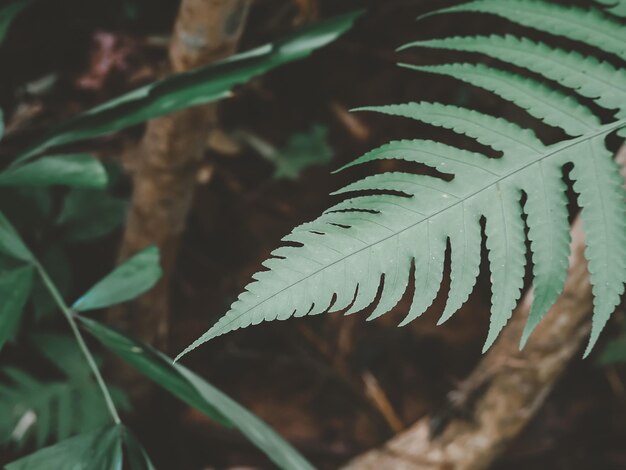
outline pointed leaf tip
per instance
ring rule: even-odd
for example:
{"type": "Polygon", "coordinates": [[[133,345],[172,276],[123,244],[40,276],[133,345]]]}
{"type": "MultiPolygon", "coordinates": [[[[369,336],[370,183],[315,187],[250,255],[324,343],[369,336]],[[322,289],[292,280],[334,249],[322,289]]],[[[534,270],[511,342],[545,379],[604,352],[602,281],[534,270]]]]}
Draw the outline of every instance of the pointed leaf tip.
{"type": "Polygon", "coordinates": [[[158,281],[162,274],[159,251],[156,246],[150,246],[135,255],[118,267],[94,286],[71,307],[75,310],[83,311],[99,309],[131,300],[152,288],[158,281]]]}

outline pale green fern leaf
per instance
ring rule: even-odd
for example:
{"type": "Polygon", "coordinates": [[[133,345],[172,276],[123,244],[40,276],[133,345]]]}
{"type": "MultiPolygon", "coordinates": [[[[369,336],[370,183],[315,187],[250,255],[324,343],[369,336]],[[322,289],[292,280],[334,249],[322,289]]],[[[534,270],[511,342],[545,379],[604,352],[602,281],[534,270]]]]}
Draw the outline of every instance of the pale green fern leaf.
{"type": "Polygon", "coordinates": [[[480,53],[534,72],[574,90],[581,95],[595,100],[599,105],[609,109],[619,109],[620,117],[626,115],[626,110],[619,105],[626,102],[626,70],[618,69],[607,63],[590,56],[584,56],[575,51],[567,51],[551,47],[543,43],[536,42],[526,38],[518,38],[510,35],[504,36],[493,36],[459,37],[421,41],[408,44],[401,49],[417,46],[480,53]]]}
{"type": "Polygon", "coordinates": [[[618,166],[606,149],[602,138],[598,136],[587,141],[583,145],[572,148],[572,152],[576,152],[576,158],[572,176],[575,181],[574,188],[579,195],[579,204],[582,208],[581,216],[586,237],[586,257],[589,263],[588,269],[590,273],[594,297],[594,319],[588,353],[620,300],[626,280],[626,211],[624,202],[626,197],[618,166]]]}
{"type": "MultiPolygon", "coordinates": [[[[224,317],[182,354],[219,335],[260,322],[337,311],[354,313],[374,305],[370,319],[386,313],[399,303],[411,282],[415,291],[403,324],[407,324],[429,308],[438,294],[443,276],[446,247],[450,245],[451,285],[440,323],[450,318],[469,297],[478,277],[481,253],[481,224],[484,219],[492,293],[491,323],[484,349],[493,343],[509,319],[523,290],[528,239],[532,256],[534,298],[522,345],[562,292],[567,272],[570,236],[564,167],[570,165],[587,239],[586,253],[594,297],[594,319],[588,354],[622,295],[626,281],[626,200],[619,171],[604,143],[608,135],[626,127],[626,74],[623,69],[581,53],[558,49],[540,42],[509,36],[476,36],[421,41],[404,46],[437,48],[480,53],[528,70],[548,79],[543,82],[489,66],[457,63],[431,66],[407,66],[422,72],[446,74],[486,90],[523,109],[542,123],[561,129],[571,137],[549,145],[542,142],[533,131],[501,118],[458,106],[425,102],[363,108],[361,110],[408,118],[470,138],[500,155],[496,159],[443,143],[423,139],[393,141],[363,155],[341,170],[373,161],[396,159],[422,164],[450,178],[398,171],[376,174],[357,181],[334,193],[345,198],[313,221],[296,228],[273,253],[224,317]],[[603,122],[578,97],[589,98],[616,117],[603,122]],[[553,81],[570,90],[571,95],[550,86],[553,81]],[[527,236],[522,214],[526,215],[527,236]]],[[[573,39],[624,57],[623,28],[605,13],[553,5],[531,0],[477,0],[450,10],[495,13],[536,29],[573,39]]]]}
{"type": "Polygon", "coordinates": [[[401,66],[415,70],[447,75],[487,90],[509,101],[526,110],[533,116],[552,126],[561,128],[571,136],[581,135],[590,130],[599,127],[600,121],[589,109],[581,105],[574,99],[562,93],[553,90],[546,85],[517,75],[480,64],[458,63],[433,66],[416,66],[402,63],[401,66]]]}
{"type": "Polygon", "coordinates": [[[581,8],[567,7],[553,3],[541,1],[517,0],[477,0],[437,11],[436,14],[455,12],[479,12],[500,16],[508,20],[522,25],[579,41],[617,55],[622,59],[626,59],[626,29],[618,22],[597,10],[586,10],[581,8]]]}

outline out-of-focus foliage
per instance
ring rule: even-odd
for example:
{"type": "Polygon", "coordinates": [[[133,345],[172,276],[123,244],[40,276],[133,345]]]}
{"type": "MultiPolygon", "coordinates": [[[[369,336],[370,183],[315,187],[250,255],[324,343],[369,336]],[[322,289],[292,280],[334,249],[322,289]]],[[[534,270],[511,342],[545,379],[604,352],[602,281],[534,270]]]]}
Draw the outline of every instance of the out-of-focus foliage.
{"type": "Polygon", "coordinates": [[[329,44],[350,28],[360,13],[353,13],[322,21],[299,30],[285,38],[243,53],[234,55],[222,61],[198,68],[191,71],[170,76],[160,81],[147,85],[99,106],[80,115],[55,129],[19,156],[15,163],[18,164],[52,147],[111,133],[156,117],[182,109],[222,99],[229,96],[233,87],[281,65],[307,57],[315,50],[329,44]]]}
{"type": "Polygon", "coordinates": [[[285,146],[278,148],[251,134],[245,134],[245,141],[264,158],[275,166],[274,178],[278,180],[283,179],[297,179],[303,171],[312,166],[326,165],[332,160],[333,150],[328,141],[328,129],[321,125],[314,125],[309,131],[297,133],[291,136],[285,146]]]}
{"type": "Polygon", "coordinates": [[[6,466],[6,470],[31,470],[49,468],[91,470],[118,470],[122,468],[123,455],[122,450],[122,435],[124,428],[120,424],[106,427],[65,440],[53,446],[47,447],[12,463],[6,466]]]}
{"type": "Polygon", "coordinates": [[[80,317],[80,322],[87,331],[98,339],[102,344],[181,400],[222,424],[234,426],[281,468],[286,469],[313,469],[311,465],[281,437],[254,415],[196,374],[183,366],[173,363],[171,359],[151,347],[119,333],[93,320],[80,317]]]}
{"type": "MultiPolygon", "coordinates": [[[[0,403],[0,445],[12,444],[21,448],[32,440],[37,447],[53,442],[64,440],[73,435],[94,430],[108,423],[110,419],[105,407],[98,387],[91,376],[91,371],[84,361],[74,339],[66,336],[46,334],[38,334],[30,336],[30,341],[55,368],[61,378],[54,380],[42,380],[23,370],[12,367],[6,367],[1,370],[0,403]]],[[[121,409],[128,410],[130,406],[123,392],[115,387],[111,391],[117,406],[121,409]]]]}

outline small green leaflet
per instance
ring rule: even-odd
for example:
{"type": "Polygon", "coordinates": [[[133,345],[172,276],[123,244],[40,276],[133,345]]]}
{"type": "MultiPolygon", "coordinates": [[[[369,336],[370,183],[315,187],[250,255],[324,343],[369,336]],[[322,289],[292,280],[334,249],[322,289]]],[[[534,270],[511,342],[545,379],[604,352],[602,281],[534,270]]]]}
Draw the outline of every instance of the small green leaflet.
{"type": "Polygon", "coordinates": [[[237,428],[275,463],[280,467],[287,470],[295,469],[304,470],[313,468],[300,454],[270,428],[247,410],[202,379],[197,375],[181,365],[172,363],[171,359],[149,346],[138,342],[107,327],[99,322],[79,316],[78,320],[87,331],[95,337],[106,347],[124,359],[149,378],[157,383],[181,400],[221,423],[226,425],[230,423],[237,428]]]}
{"type": "MultiPolygon", "coordinates": [[[[0,9],[0,44],[3,42],[10,26],[15,18],[28,6],[35,0],[16,0],[1,8],[0,9]]],[[[0,130],[0,138],[2,133],[0,130]]]]}
{"type": "Polygon", "coordinates": [[[45,448],[7,465],[5,470],[65,469],[70,470],[120,470],[122,466],[122,439],[123,427],[119,425],[106,427],[65,440],[55,445],[45,448]]]}
{"type": "Polygon", "coordinates": [[[147,120],[185,108],[204,104],[228,97],[232,88],[281,65],[307,57],[315,50],[332,42],[350,28],[361,12],[356,12],[332,18],[304,28],[280,40],[243,53],[232,56],[222,61],[184,73],[176,74],[138,89],[83,113],[57,128],[20,155],[14,164],[21,162],[52,147],[112,133],[147,120]]]}
{"type": "Polygon", "coordinates": [[[30,293],[33,279],[33,267],[28,265],[10,271],[0,272],[0,350],[8,339],[13,337],[18,327],[22,311],[30,293]]]}
{"type": "Polygon", "coordinates": [[[150,246],[130,258],[94,286],[71,307],[75,310],[80,311],[95,310],[131,300],[153,287],[162,275],[159,252],[158,247],[150,246]]]}
{"type": "Polygon", "coordinates": [[[30,250],[26,247],[17,233],[11,224],[0,211],[0,252],[20,260],[30,262],[33,258],[30,250]]]}
{"type": "Polygon", "coordinates": [[[100,162],[89,154],[68,154],[43,157],[31,163],[9,168],[0,174],[0,186],[32,186],[43,187],[57,185],[63,185],[82,188],[103,188],[107,186],[108,180],[106,171],[100,162]]]}

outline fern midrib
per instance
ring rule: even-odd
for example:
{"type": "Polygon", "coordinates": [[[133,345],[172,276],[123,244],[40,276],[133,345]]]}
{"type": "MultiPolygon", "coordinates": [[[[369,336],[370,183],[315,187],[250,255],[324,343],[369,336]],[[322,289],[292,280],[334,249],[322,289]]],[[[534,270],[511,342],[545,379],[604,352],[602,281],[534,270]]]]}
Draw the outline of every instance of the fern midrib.
{"type": "MultiPolygon", "coordinates": [[[[537,163],[553,156],[574,146],[587,141],[596,137],[626,126],[626,118],[603,126],[594,133],[568,140],[566,145],[561,146],[531,162],[529,162],[501,176],[496,180],[490,183],[484,187],[470,194],[465,198],[455,202],[427,216],[423,219],[404,228],[390,235],[346,255],[341,258],[334,261],[300,279],[272,294],[248,309],[236,315],[228,321],[221,325],[217,324],[214,327],[223,330],[243,316],[287,290],[301,283],[327,269],[347,259],[386,241],[391,238],[412,229],[419,224],[429,220],[449,209],[468,200],[505,179],[537,163]]],[[[213,330],[213,328],[206,334],[213,330]]]]}
{"type": "MultiPolygon", "coordinates": [[[[549,201],[546,185],[546,180],[543,165],[543,161],[539,161],[539,171],[541,180],[541,184],[543,195],[543,199],[545,203],[546,212],[546,218],[552,225],[552,221],[549,215],[549,208],[548,199],[549,201]]],[[[554,239],[553,234],[558,233],[558,232],[554,230],[550,230],[548,239],[549,243],[550,257],[550,265],[554,264],[555,257],[554,255],[556,251],[554,239]]],[[[534,263],[535,268],[538,263],[534,263]]],[[[535,252],[532,250],[530,251],[533,253],[535,252]]],[[[543,296],[548,295],[544,293],[543,296]]],[[[533,276],[536,276],[535,272],[533,276]]],[[[549,270],[552,272],[552,269],[549,270]]]]}
{"type": "MultiPolygon", "coordinates": [[[[605,266],[610,266],[610,250],[607,249],[609,245],[608,243],[606,230],[602,230],[602,236],[604,243],[596,245],[599,247],[603,247],[603,251],[605,262],[605,266]]],[[[589,144],[589,150],[594,156],[591,160],[594,172],[594,179],[598,188],[602,187],[598,177],[597,164],[595,156],[596,155],[596,151],[593,145],[589,144]]],[[[604,192],[600,191],[600,203],[602,208],[601,212],[603,221],[602,227],[609,227],[606,217],[606,202],[604,196],[604,192]]],[[[595,286],[593,280],[594,276],[590,276],[590,281],[592,284],[592,291],[595,286]]],[[[594,295],[594,301],[598,298],[594,295]]],[[[590,261],[593,257],[589,257],[590,261]]]]}

